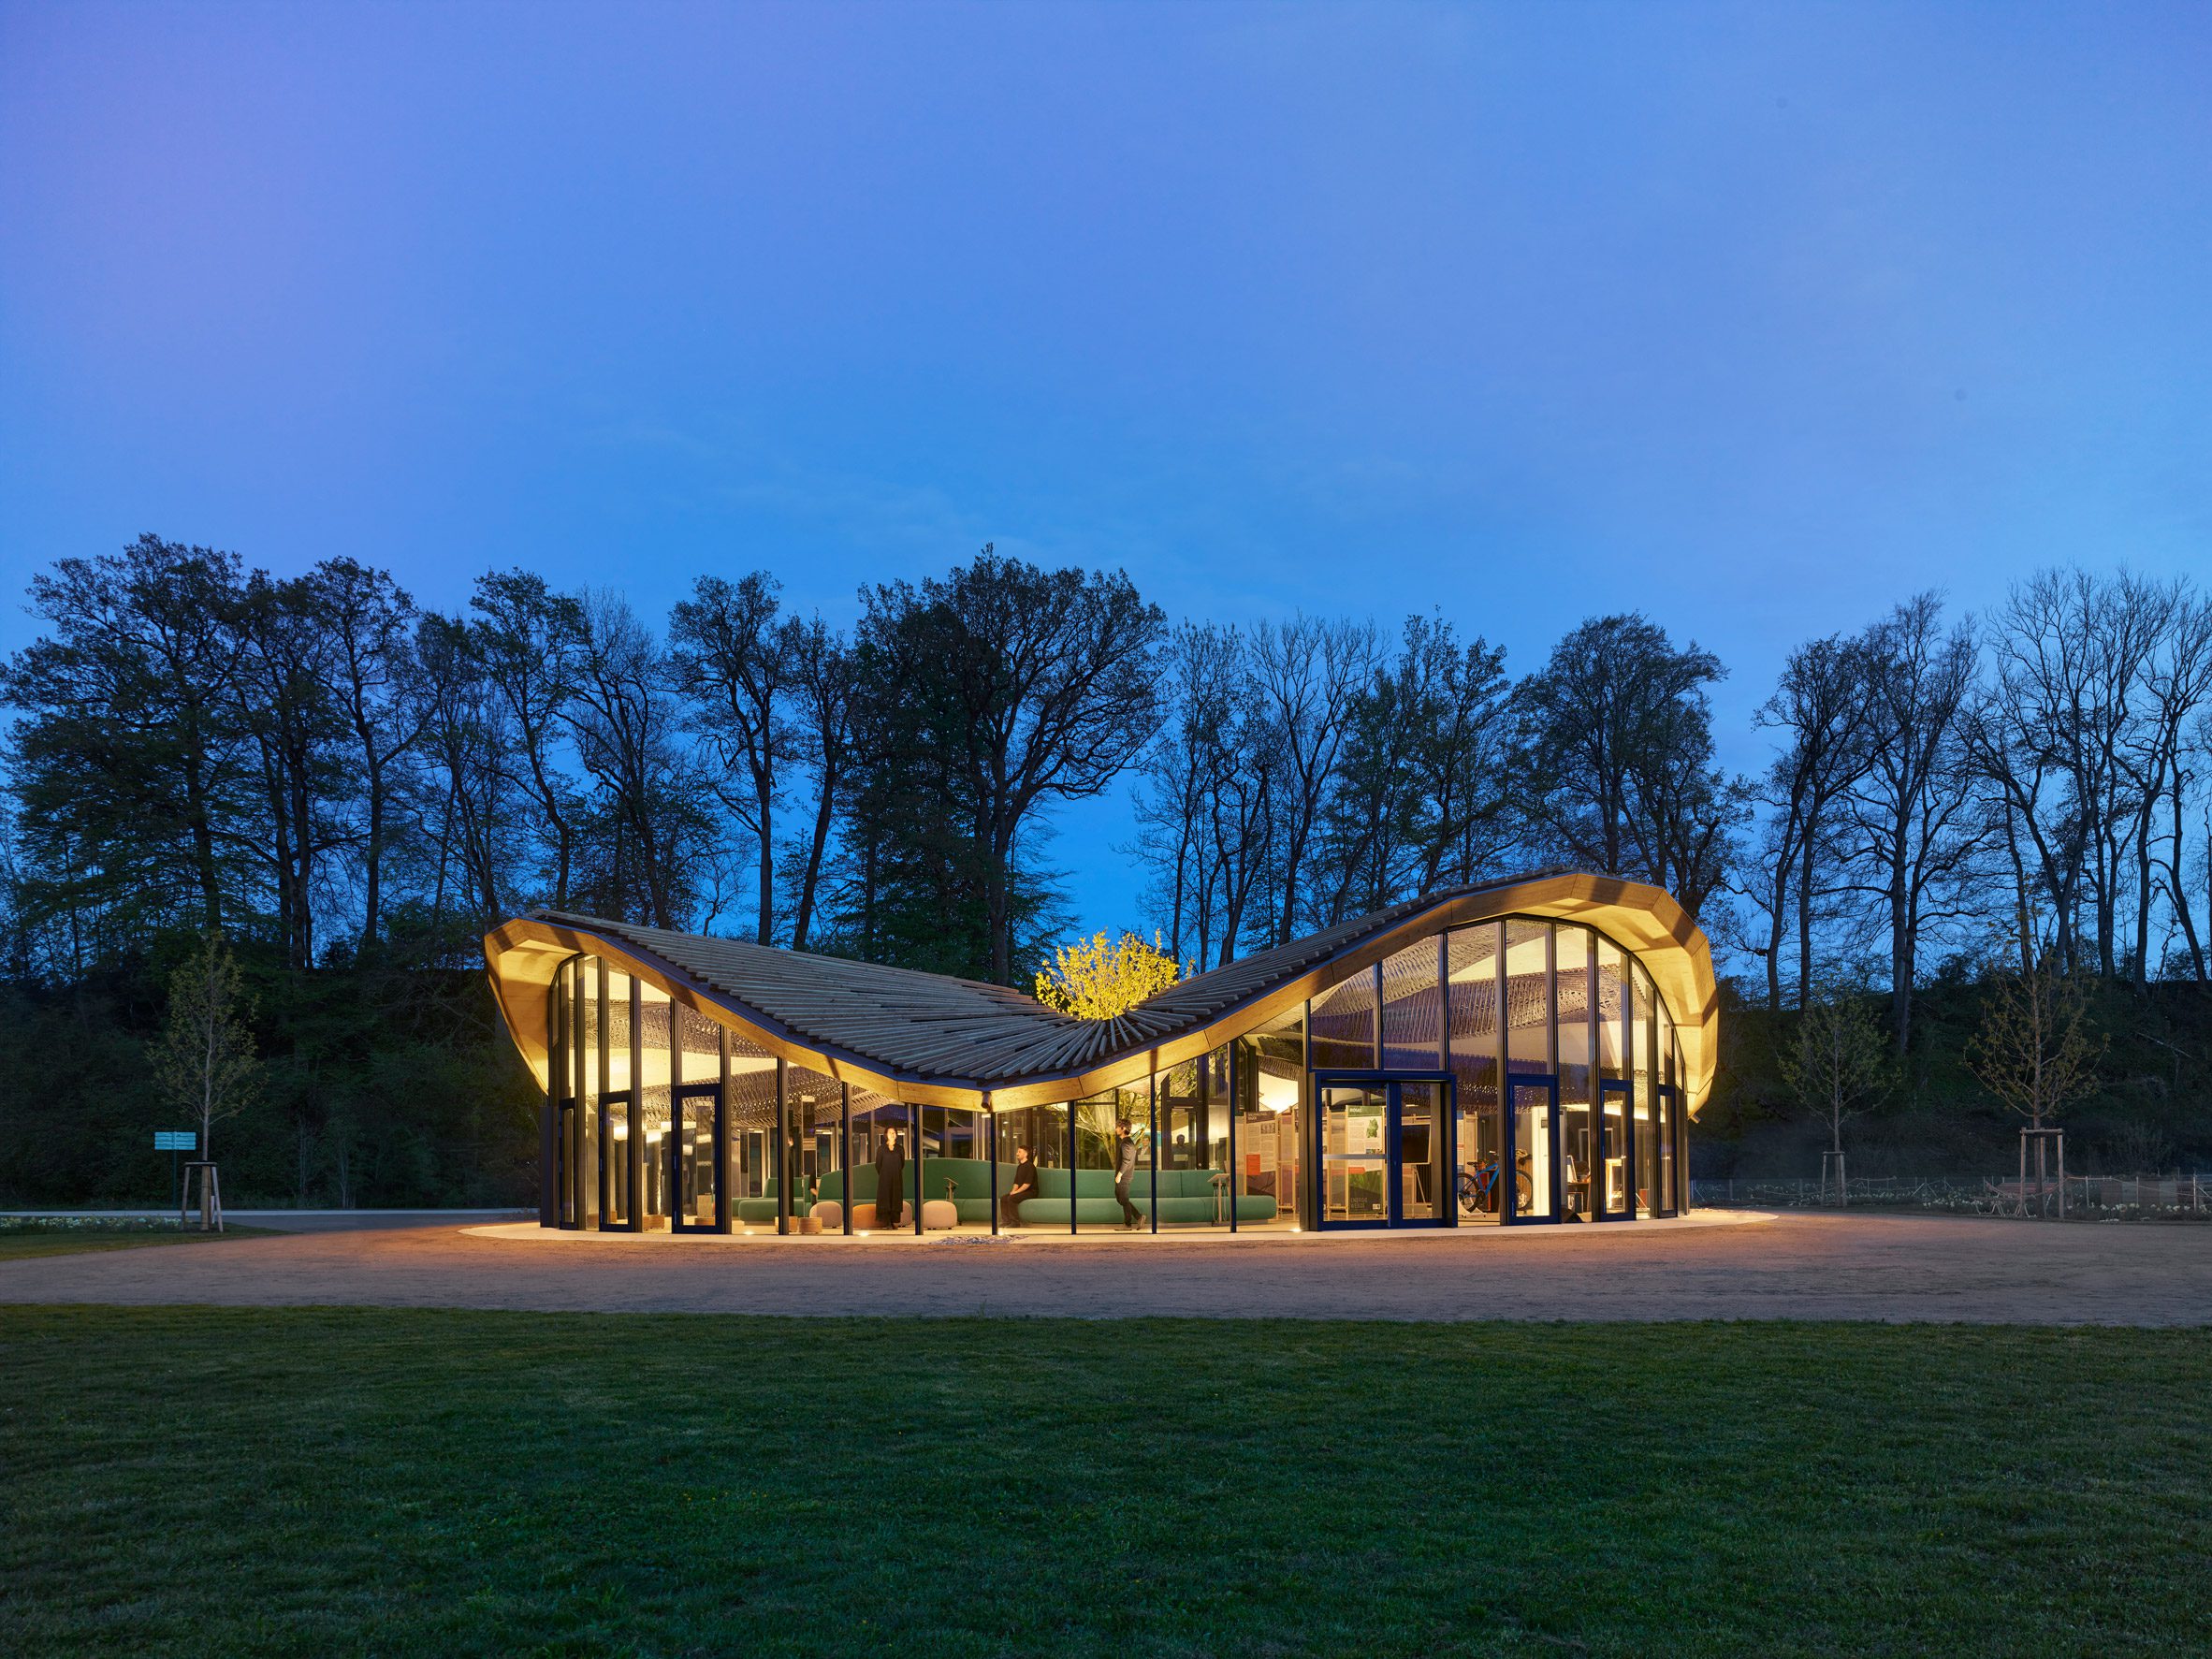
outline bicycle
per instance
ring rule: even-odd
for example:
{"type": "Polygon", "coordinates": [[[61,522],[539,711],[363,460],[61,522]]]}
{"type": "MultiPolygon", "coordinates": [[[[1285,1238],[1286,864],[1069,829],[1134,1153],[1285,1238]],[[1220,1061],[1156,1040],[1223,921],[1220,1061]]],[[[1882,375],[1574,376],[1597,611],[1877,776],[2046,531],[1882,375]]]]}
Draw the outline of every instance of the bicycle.
{"type": "MultiPolygon", "coordinates": [[[[1497,1208],[1498,1163],[1493,1157],[1481,1162],[1471,1162],[1462,1166],[1457,1178],[1458,1198],[1463,1214],[1470,1215],[1494,1214],[1497,1208]]],[[[1515,1174],[1519,1211],[1525,1212],[1532,1206],[1533,1186],[1527,1170],[1521,1170],[1515,1174]]]]}

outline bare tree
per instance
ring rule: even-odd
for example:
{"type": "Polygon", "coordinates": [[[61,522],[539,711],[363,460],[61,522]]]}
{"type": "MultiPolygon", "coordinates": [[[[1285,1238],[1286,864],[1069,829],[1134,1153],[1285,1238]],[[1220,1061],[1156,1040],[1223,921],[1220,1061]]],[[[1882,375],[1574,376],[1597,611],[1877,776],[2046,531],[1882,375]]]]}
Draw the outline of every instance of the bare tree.
{"type": "Polygon", "coordinates": [[[674,928],[684,911],[688,793],[677,747],[679,715],[659,648],[625,602],[616,595],[594,591],[584,596],[576,690],[568,716],[583,766],[597,787],[611,830],[605,878],[612,895],[637,894],[652,926],[674,928]]]}
{"type": "Polygon", "coordinates": [[[1309,618],[1301,613],[1286,624],[1262,620],[1251,633],[1252,678],[1271,727],[1266,739],[1278,763],[1277,783],[1272,793],[1278,908],[1274,942],[1285,943],[1297,937],[1307,866],[1330,792],[1335,785],[1354,694],[1367,684],[1374,667],[1377,643],[1373,624],[1309,618]]]}
{"type": "Polygon", "coordinates": [[[1184,624],[1170,635],[1161,655],[1161,682],[1169,712],[1142,763],[1133,804],[1139,826],[1138,854],[1153,870],[1155,912],[1162,919],[1169,953],[1181,962],[1190,942],[1201,966],[1210,965],[1221,898],[1215,813],[1221,788],[1230,787],[1244,759],[1232,750],[1244,645],[1237,631],[1210,624],[1184,624]]]}
{"type": "Polygon", "coordinates": [[[1979,1027],[1965,1048],[1971,1071],[1995,1098],[2040,1129],[2096,1085],[2096,1064],[2105,1042],[2089,1026],[2085,991],[2079,974],[2066,971],[2054,951],[2030,949],[2031,968],[2001,973],[1993,980],[1979,1027]]]}
{"type": "Polygon", "coordinates": [[[430,705],[409,692],[415,671],[413,647],[416,619],[413,600],[386,574],[342,558],[323,561],[305,579],[306,590],[329,646],[326,669],[328,691],[349,735],[359,768],[355,779],[361,809],[359,854],[363,880],[360,942],[366,950],[378,937],[383,908],[386,854],[393,826],[396,772],[424,735],[430,705]]]}
{"type": "Polygon", "coordinates": [[[571,906],[581,806],[556,753],[576,693],[585,624],[581,604],[572,596],[553,592],[542,577],[518,570],[487,575],[477,579],[473,598],[472,647],[513,722],[515,779],[535,806],[549,853],[549,897],[557,910],[571,906]]]}
{"type": "Polygon", "coordinates": [[[1506,801],[1503,775],[1511,742],[1506,712],[1510,695],[1503,650],[1477,635],[1462,647],[1449,623],[1433,618],[1417,633],[1409,619],[1407,653],[1421,659],[1425,709],[1421,736],[1412,756],[1412,778],[1423,820],[1416,832],[1422,857],[1414,891],[1430,892],[1448,882],[1468,882],[1492,874],[1515,840],[1516,824],[1506,801]]]}
{"type": "Polygon", "coordinates": [[[426,735],[424,741],[436,782],[436,871],[431,902],[434,918],[444,913],[450,861],[458,861],[466,901],[461,910],[485,928],[503,915],[510,891],[517,789],[504,761],[515,744],[512,716],[475,657],[470,630],[462,620],[432,615],[421,618],[415,656],[418,670],[413,686],[426,735]]]}
{"type": "Polygon", "coordinates": [[[1860,873],[1856,885],[1884,907],[1888,924],[1892,1037],[1900,1056],[1908,1050],[1920,947],[1934,926],[1969,913],[1973,896],[1970,886],[1983,830],[1973,812],[1973,776],[1966,761],[1964,722],[1977,662],[1970,622],[1944,633],[1938,597],[1923,593],[1867,633],[1870,764],[1848,799],[1848,855],[1860,873]]]}
{"type": "Polygon", "coordinates": [[[1205,783],[1206,804],[1205,830],[1211,848],[1211,864],[1217,891],[1215,966],[1233,961],[1255,933],[1265,943],[1267,916],[1255,908],[1264,901],[1267,881],[1277,867],[1273,837],[1279,821],[1274,806],[1282,773],[1280,759],[1271,745],[1274,728],[1262,712],[1247,709],[1236,715],[1227,743],[1214,753],[1205,783]]]}
{"type": "Polygon", "coordinates": [[[2212,602],[2194,597],[2182,582],[2166,589],[2162,636],[2147,676],[2147,698],[2140,730],[2126,750],[2126,765],[2135,783],[2137,813],[2132,834],[2136,868],[2133,957],[2136,982],[2142,987],[2152,970],[2150,929],[2154,890],[2163,887],[2178,927],[2186,937],[2196,979],[2206,978],[2205,955],[2181,880],[2186,798],[2194,780],[2189,739],[2191,725],[2212,696],[2212,602]],[[2158,835],[2161,804],[2167,808],[2165,835],[2158,835]]]}
{"type": "Polygon", "coordinates": [[[1758,952],[1764,957],[1768,1008],[1778,1011],[1782,1005],[1781,962],[1784,934],[1795,918],[1798,1009],[1808,1008],[1813,981],[1812,935],[1816,908],[1830,891],[1822,872],[1832,840],[1833,818],[1842,799],[1863,776],[1871,760],[1864,738],[1870,715],[1863,651],[1858,642],[1833,634],[1806,643],[1791,652],[1775,691],[1758,710],[1755,724],[1783,733],[1783,746],[1769,767],[1759,797],[1768,809],[1768,833],[1753,897],[1767,921],[1767,936],[1758,952]]]}
{"type": "Polygon", "coordinates": [[[701,769],[719,800],[755,838],[757,860],[756,942],[773,943],[775,927],[775,820],[783,767],[796,742],[786,711],[789,662],[779,618],[780,584],[766,572],[753,572],[733,583],[718,576],[700,577],[691,598],[678,603],[671,613],[668,661],[674,682],[691,707],[689,724],[701,737],[708,764],[701,769]]]}

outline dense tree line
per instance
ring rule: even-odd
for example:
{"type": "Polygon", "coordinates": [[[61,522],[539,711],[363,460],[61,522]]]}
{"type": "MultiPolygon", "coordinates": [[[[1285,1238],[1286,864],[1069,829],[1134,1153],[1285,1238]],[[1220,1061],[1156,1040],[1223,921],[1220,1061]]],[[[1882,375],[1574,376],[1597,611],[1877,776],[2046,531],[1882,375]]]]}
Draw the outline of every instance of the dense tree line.
{"type": "Polygon", "coordinates": [[[0,695],[15,715],[6,756],[14,810],[9,918],[18,971],[64,982],[125,959],[174,929],[221,928],[263,940],[298,970],[390,953],[426,965],[464,966],[488,925],[533,904],[924,964],[1008,982],[1031,967],[1056,918],[1055,890],[1039,859],[1052,805],[1103,791],[1154,735],[1160,698],[1152,674],[1165,622],[1122,575],[1047,571],[984,552],[944,578],[869,588],[852,633],[784,612],[770,574],[702,577],[658,632],[614,592],[561,593],[526,571],[487,573],[459,615],[423,611],[385,574],[336,560],[288,580],[243,570],[234,555],[144,538],[115,557],[65,560],[31,586],[44,633],[0,675],[0,695]]]}
{"type": "Polygon", "coordinates": [[[115,555],[63,559],[29,588],[40,634],[0,671],[6,708],[5,950],[15,1041],[41,1019],[142,1034],[182,940],[218,930],[240,941],[259,997],[298,1191],[351,1189],[358,1113],[334,1081],[374,1070],[397,1011],[480,1092],[502,1065],[488,1007],[461,988],[488,925],[538,904],[1025,984],[1066,924],[1049,845],[1056,808],[1128,789],[1151,926],[1177,959],[1208,968],[1409,895],[1524,869],[1572,865],[1662,884],[1703,922],[1749,1004],[1782,1015],[1840,983],[1883,997],[1894,1051],[1912,1053],[1922,988],[1999,960],[2045,961],[2121,988],[2206,979],[2212,846],[2212,607],[2187,584],[2055,571],[2023,582],[1986,618],[1949,618],[1934,594],[1794,649],[1758,715],[1772,758],[1754,777],[1719,765],[1710,697],[1724,666],[1638,614],[1591,618],[1518,676],[1500,647],[1425,615],[1393,631],[1343,617],[1171,625],[1121,574],[1043,569],[985,550],[939,577],[869,586],[849,630],[787,609],[772,573],[701,576],[664,619],[642,618],[614,591],[560,592],[529,571],[487,572],[452,615],[421,607],[385,573],[342,559],[282,578],[219,551],[145,537],[115,555]]]}
{"type": "Polygon", "coordinates": [[[2057,953],[2071,968],[2128,983],[2207,977],[2206,775],[2212,767],[2212,607],[2187,585],[2058,571],[2023,582],[1990,618],[1946,622],[1939,597],[1922,594],[1855,632],[1821,637],[1794,648],[1756,718],[1772,738],[1771,763],[1755,778],[1728,777],[1717,766],[1709,691],[1726,672],[1712,654],[1637,615],[1587,620],[1517,682],[1497,648],[1437,618],[1413,617],[1393,643],[1364,623],[1301,618],[1250,628],[1186,627],[1171,636],[1165,657],[1171,707],[1138,791],[1139,850],[1152,873],[1151,908],[1173,948],[1210,965],[1436,885],[1554,864],[1631,876],[1672,890],[1777,1011],[1840,971],[1885,989],[1897,1046],[1910,1046],[1913,994],[1936,956],[2057,953]]]}

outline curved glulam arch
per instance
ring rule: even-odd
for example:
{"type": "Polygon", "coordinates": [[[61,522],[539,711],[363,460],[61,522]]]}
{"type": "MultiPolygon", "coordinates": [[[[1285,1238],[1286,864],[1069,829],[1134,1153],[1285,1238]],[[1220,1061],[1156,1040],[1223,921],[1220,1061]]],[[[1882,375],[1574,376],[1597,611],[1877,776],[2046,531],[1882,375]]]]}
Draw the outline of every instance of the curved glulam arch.
{"type": "MultiPolygon", "coordinates": [[[[1087,1098],[1198,1057],[1440,930],[1518,915],[1587,924],[1638,957],[1675,1021],[1691,1116],[1708,1098],[1717,1058],[1718,1000],[1708,939],[1670,895],[1654,886],[1581,873],[1553,873],[1453,891],[1401,905],[1318,936],[1328,948],[1273,973],[1269,952],[1180,984],[1106,1030],[1084,1026],[1005,989],[727,941],[695,940],[722,957],[739,952],[797,988],[834,987],[851,1008],[848,1026],[863,1019],[868,998],[944,997],[948,1029],[964,1021],[987,1023],[995,1054],[1013,1053],[1014,1063],[982,1073],[922,1059],[924,1054],[959,1054],[957,1035],[927,1047],[874,1040],[839,1041],[835,1013],[815,1018],[807,1028],[750,1005],[677,959],[691,942],[685,936],[557,913],[511,920],[485,938],[491,985],[509,1031],[542,1088],[548,1084],[549,987],[559,965],[578,953],[601,956],[707,1018],[738,1031],[772,1055],[893,1099],[923,1105],[1019,1108],[1087,1098]],[[1042,1053],[1096,1048],[1081,1064],[1020,1070],[1025,1044],[1042,1053]],[[1208,982],[1235,989],[1219,1007],[1207,1005],[1208,982]],[[1117,1043],[1115,1034],[1145,1024],[1158,1030],[1117,1043]]],[[[927,1030],[928,1009],[912,1029],[927,1030]]]]}

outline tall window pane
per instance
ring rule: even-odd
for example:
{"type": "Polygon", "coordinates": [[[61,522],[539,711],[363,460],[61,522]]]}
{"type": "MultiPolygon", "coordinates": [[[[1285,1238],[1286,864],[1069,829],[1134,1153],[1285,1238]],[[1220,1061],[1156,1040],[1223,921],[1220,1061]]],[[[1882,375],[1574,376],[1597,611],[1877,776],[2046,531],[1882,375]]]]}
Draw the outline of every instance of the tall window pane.
{"type": "MultiPolygon", "coordinates": [[[[839,1147],[842,1091],[836,1078],[803,1067],[790,1066],[786,1074],[793,1215],[804,1222],[815,1219],[816,1205],[825,1201],[841,1202],[839,1147]]],[[[833,1216],[841,1230],[841,1207],[811,1227],[801,1226],[804,1231],[817,1230],[833,1216]]]]}
{"type": "Polygon", "coordinates": [[[601,1110],[602,1051],[604,1026],[599,965],[595,958],[586,957],[576,961],[579,1048],[577,1053],[581,1155],[578,1161],[578,1179],[585,1227],[597,1228],[600,1218],[602,1131],[601,1110]]]}
{"type": "Polygon", "coordinates": [[[1165,1139],[1157,1178],[1160,1228],[1227,1226],[1227,1052],[1225,1048],[1160,1075],[1160,1131],[1165,1139]]]}
{"type": "Polygon", "coordinates": [[[1238,1060],[1240,1080],[1237,1124],[1236,1212],[1239,1228],[1294,1228],[1300,1220],[1303,1140],[1302,1100],[1305,1066],[1302,1004],[1294,1006],[1240,1042],[1238,1060]]]}
{"type": "Polygon", "coordinates": [[[672,1003],[663,990],[641,982],[639,988],[639,1063],[634,1120],[645,1139],[640,1205],[648,1229],[667,1229],[674,1210],[670,1134],[672,1130],[672,1003]]]}
{"type": "Polygon", "coordinates": [[[1441,989],[1441,952],[1438,939],[1432,936],[1394,953],[1382,964],[1382,1069],[1395,1070],[1436,1070],[1442,1069],[1443,1010],[1441,989]]]}
{"type": "Polygon", "coordinates": [[[575,1228],[580,1219],[576,1169],[581,1143],[576,1094],[578,1078],[577,1056],[578,1042],[575,964],[573,959],[560,967],[556,975],[557,1030],[560,1041],[551,1058],[555,1071],[551,1091],[556,1102],[557,1217],[562,1228],[575,1228]]]}
{"type": "Polygon", "coordinates": [[[1451,932],[1447,946],[1450,1065],[1455,1080],[1458,1157],[1464,1178],[1461,1183],[1461,1220],[1495,1222],[1500,1214],[1503,1136],[1498,1099],[1498,979],[1499,924],[1492,923],[1451,932]]]}
{"type": "Polygon", "coordinates": [[[628,1227],[633,1215],[631,1138],[633,1121],[632,1099],[633,1068],[630,976],[609,967],[604,979],[604,1043],[606,1092],[602,1099],[602,1227],[628,1227]]]}
{"type": "Polygon", "coordinates": [[[673,1199],[676,1215],[691,1226],[710,1227],[717,1223],[716,1201],[720,1181],[718,1151],[715,1141],[715,1089],[720,1084],[720,1026],[686,1006],[677,1004],[672,1011],[674,1028],[671,1051],[672,1083],[677,1089],[671,1131],[673,1199]]]}
{"type": "Polygon", "coordinates": [[[1632,963],[1630,1024],[1628,1048],[1635,1113],[1637,1203],[1637,1215],[1648,1217],[1657,1214],[1662,1191],[1657,1127],[1658,1100],[1652,1065],[1655,1050],[1652,1011],[1653,992],[1649,973],[1640,962],[1632,963]]]}
{"type": "Polygon", "coordinates": [[[1141,1083],[1102,1092],[1076,1104],[1077,1229],[1097,1230],[1139,1230],[1148,1226],[1150,1185],[1144,1162],[1147,1156],[1148,1111],[1145,1085],[1141,1083]],[[1125,1121],[1130,1130],[1126,1142],[1120,1131],[1125,1121]]]}
{"type": "Polygon", "coordinates": [[[1012,1110],[1000,1114],[1001,1184],[1001,1230],[1022,1229],[1068,1231],[1074,1197],[1074,1171],[1070,1168],[1068,1140],[1070,1105],[1061,1102],[1012,1110]],[[1025,1172],[1034,1176],[1034,1191],[1019,1192],[1025,1172]]]}
{"type": "Polygon", "coordinates": [[[1374,970],[1366,968],[1313,1000],[1311,1036],[1315,1070],[1372,1070],[1375,1065],[1375,997],[1374,970]]]}
{"type": "Polygon", "coordinates": [[[1204,1105],[1201,1093],[1199,1061],[1184,1062],[1159,1074],[1158,1112],[1161,1141],[1160,1166],[1163,1171],[1184,1171],[1204,1168],[1204,1105]]]}
{"type": "Polygon", "coordinates": [[[1676,1166],[1676,1141],[1681,1100],[1677,1085],[1681,1075],[1677,1063],[1677,1049],[1671,1015],[1662,997],[1653,997],[1659,1071],[1655,1095],[1662,1109],[1655,1125],[1659,1142],[1662,1213],[1673,1213],[1679,1208],[1679,1172],[1676,1166]]]}
{"type": "Polygon", "coordinates": [[[1601,1191],[1596,1168],[1596,1126],[1593,1115],[1594,1041],[1591,998],[1593,987],[1592,936],[1587,928],[1563,924],[1556,926],[1554,953],[1556,1039],[1561,1107],[1561,1183],[1564,1220],[1589,1219],[1601,1191]]]}
{"type": "Polygon", "coordinates": [[[775,1230],[779,1217],[774,1171],[777,1115],[776,1059],[743,1033],[730,1031],[729,1125],[731,1178],[735,1224],[739,1231],[775,1230]]]}
{"type": "Polygon", "coordinates": [[[1549,977],[1549,957],[1551,931],[1550,924],[1513,918],[1505,924],[1505,996],[1508,1107],[1511,1116],[1515,1153],[1511,1186],[1516,1215],[1542,1219],[1552,1215],[1552,1194],[1550,1086],[1516,1088],[1512,1080],[1519,1075],[1550,1077],[1554,1070],[1552,1011],[1549,977]]]}
{"type": "Polygon", "coordinates": [[[1115,1146],[1114,1122],[1117,1101],[1113,1092],[1110,1091],[1070,1104],[1074,1118],[1074,1179],[1070,1186],[1077,1229],[1087,1224],[1095,1230],[1120,1225],[1121,1215],[1112,1194],[1115,1146]]]}
{"type": "Polygon", "coordinates": [[[1599,1089],[1596,1102],[1599,1126],[1594,1150],[1593,1208],[1606,1215],[1632,1215],[1635,1207],[1629,1187],[1630,1105],[1625,1087],[1630,1076],[1625,1036],[1630,1001],[1624,978],[1625,965],[1620,947],[1601,934],[1594,937],[1595,971],[1591,1006],[1599,1089]]]}
{"type": "Polygon", "coordinates": [[[933,1107],[924,1109],[924,1165],[921,1188],[927,1230],[989,1231],[991,1219],[991,1172],[985,1142],[986,1118],[975,1109],[933,1107]]]}

